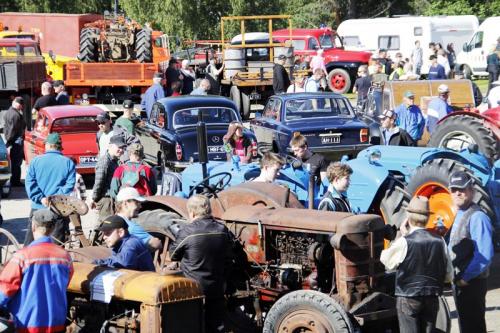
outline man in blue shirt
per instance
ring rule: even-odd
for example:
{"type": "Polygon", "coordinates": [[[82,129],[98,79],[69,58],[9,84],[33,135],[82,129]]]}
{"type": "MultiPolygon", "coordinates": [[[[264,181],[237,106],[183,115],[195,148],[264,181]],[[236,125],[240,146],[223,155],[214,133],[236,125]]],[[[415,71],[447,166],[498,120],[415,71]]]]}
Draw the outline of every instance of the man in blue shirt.
{"type": "Polygon", "coordinates": [[[105,259],[97,259],[93,261],[94,264],[117,268],[122,268],[141,271],[154,271],[153,257],[148,248],[136,237],[130,234],[128,230],[129,226],[123,218],[117,215],[113,215],[105,219],[101,225],[97,230],[103,233],[103,239],[107,246],[112,249],[112,255],[105,259]]]}
{"type": "MultiPolygon", "coordinates": [[[[24,243],[26,245],[30,244],[33,240],[33,234],[31,230],[31,219],[35,211],[48,207],[48,197],[54,195],[67,195],[71,194],[75,186],[76,178],[76,171],[74,162],[70,159],[62,155],[62,141],[59,133],[50,133],[45,140],[45,154],[35,157],[29,165],[26,176],[25,185],[26,192],[31,201],[31,209],[28,226],[24,243]]],[[[60,241],[64,242],[69,231],[68,227],[69,219],[60,217],[55,224],[52,236],[60,241]]]]}
{"type": "Polygon", "coordinates": [[[412,146],[416,146],[417,142],[421,139],[424,129],[425,125],[425,120],[419,107],[414,104],[415,94],[411,91],[406,91],[403,98],[403,103],[398,106],[395,110],[397,117],[396,123],[398,127],[406,131],[411,137],[413,141],[412,146]]]}
{"type": "Polygon", "coordinates": [[[486,333],[485,315],[485,298],[487,290],[487,278],[489,274],[489,269],[494,253],[492,238],[492,225],[490,219],[473,200],[474,195],[473,180],[469,174],[461,171],[452,174],[450,178],[449,187],[457,213],[452,227],[448,246],[455,272],[454,285],[454,297],[459,318],[460,332],[469,332],[486,333]]]}
{"type": "Polygon", "coordinates": [[[149,119],[152,109],[154,103],[160,99],[165,97],[165,92],[162,83],[163,79],[163,75],[160,73],[155,73],[153,77],[153,85],[148,88],[144,94],[141,103],[141,110],[146,113],[148,119],[149,119]]]}
{"type": "Polygon", "coordinates": [[[442,65],[438,64],[436,55],[431,55],[429,59],[431,61],[431,65],[429,69],[428,75],[428,79],[431,80],[442,80],[446,79],[445,69],[442,65]]]}
{"type": "Polygon", "coordinates": [[[447,85],[441,84],[438,88],[438,96],[432,99],[428,106],[427,114],[426,127],[429,133],[432,134],[436,127],[438,122],[449,113],[452,111],[450,106],[448,104],[448,100],[450,91],[447,85]]]}

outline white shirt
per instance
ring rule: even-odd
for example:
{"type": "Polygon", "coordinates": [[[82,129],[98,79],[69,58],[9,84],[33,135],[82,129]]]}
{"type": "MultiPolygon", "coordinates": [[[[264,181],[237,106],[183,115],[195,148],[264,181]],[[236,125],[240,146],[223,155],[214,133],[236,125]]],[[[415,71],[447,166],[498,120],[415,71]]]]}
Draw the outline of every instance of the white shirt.
{"type": "MultiPolygon", "coordinates": [[[[400,237],[393,242],[389,248],[382,251],[381,255],[380,260],[385,266],[389,270],[394,270],[403,262],[406,257],[408,249],[408,244],[405,237],[400,237]]],[[[447,263],[446,271],[445,282],[451,282],[453,278],[453,268],[452,264],[446,244],[443,239],[443,246],[445,250],[447,263]]],[[[410,234],[416,230],[425,229],[420,227],[415,227],[411,226],[409,234],[410,234]]]]}
{"type": "Polygon", "coordinates": [[[287,89],[286,93],[297,93],[306,91],[304,89],[304,88],[296,86],[297,85],[290,85],[287,89]]]}
{"type": "Polygon", "coordinates": [[[319,82],[316,81],[312,78],[308,78],[304,87],[305,92],[318,92],[319,90],[319,82]]]}
{"type": "Polygon", "coordinates": [[[493,108],[499,106],[500,106],[500,86],[496,86],[496,87],[491,88],[488,94],[488,101],[492,109],[493,108]]]}
{"type": "Polygon", "coordinates": [[[103,132],[100,137],[99,140],[99,156],[101,156],[105,155],[109,145],[110,139],[113,135],[113,130],[109,131],[111,132],[105,133],[103,132]]]}
{"type": "Polygon", "coordinates": [[[451,69],[450,68],[449,62],[446,56],[439,55],[438,54],[437,59],[438,64],[439,64],[444,67],[446,76],[448,76],[450,72],[451,69]]]}

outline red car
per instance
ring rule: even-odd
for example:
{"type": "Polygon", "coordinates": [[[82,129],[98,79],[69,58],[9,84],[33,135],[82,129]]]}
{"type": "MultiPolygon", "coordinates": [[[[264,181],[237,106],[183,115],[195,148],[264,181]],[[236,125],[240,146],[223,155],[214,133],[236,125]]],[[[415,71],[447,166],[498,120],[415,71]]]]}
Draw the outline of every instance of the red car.
{"type": "MultiPolygon", "coordinates": [[[[357,76],[357,70],[360,65],[367,65],[372,53],[367,52],[355,51],[346,51],[343,46],[342,39],[337,35],[335,31],[329,28],[322,28],[318,29],[291,29],[291,36],[292,42],[294,49],[294,55],[302,57],[302,59],[307,56],[314,56],[319,48],[324,50],[325,65],[328,72],[327,82],[331,91],[342,94],[348,92],[352,87],[357,76]]],[[[273,39],[283,42],[290,39],[290,30],[286,29],[273,31],[273,39]]]]}
{"type": "Polygon", "coordinates": [[[32,131],[26,131],[25,135],[24,148],[26,162],[29,163],[36,156],[45,153],[45,140],[48,134],[55,132],[61,134],[64,155],[71,158],[75,161],[78,173],[83,174],[93,174],[98,157],[98,146],[96,140],[96,135],[98,128],[95,117],[103,111],[97,107],[91,106],[84,106],[67,105],[63,106],[55,106],[43,108],[39,111],[32,131]]]}

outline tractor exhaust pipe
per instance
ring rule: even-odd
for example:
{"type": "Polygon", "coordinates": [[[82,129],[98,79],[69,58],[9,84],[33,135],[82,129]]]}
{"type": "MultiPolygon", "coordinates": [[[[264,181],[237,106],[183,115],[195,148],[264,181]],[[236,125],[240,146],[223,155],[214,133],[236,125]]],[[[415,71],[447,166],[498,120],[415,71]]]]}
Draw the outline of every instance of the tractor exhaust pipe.
{"type": "Polygon", "coordinates": [[[198,155],[199,161],[202,167],[203,178],[207,178],[208,174],[207,170],[208,156],[207,139],[207,135],[206,124],[202,121],[198,121],[196,127],[197,125],[197,135],[198,155]]]}

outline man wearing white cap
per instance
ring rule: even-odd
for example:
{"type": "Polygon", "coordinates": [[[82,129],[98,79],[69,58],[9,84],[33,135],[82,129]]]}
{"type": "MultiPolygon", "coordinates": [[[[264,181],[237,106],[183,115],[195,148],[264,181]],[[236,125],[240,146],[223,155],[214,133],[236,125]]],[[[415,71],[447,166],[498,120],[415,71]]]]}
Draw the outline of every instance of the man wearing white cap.
{"type": "Polygon", "coordinates": [[[427,115],[426,128],[431,135],[436,127],[439,120],[446,116],[446,115],[452,111],[450,106],[448,104],[448,100],[450,91],[448,86],[444,84],[440,84],[438,88],[438,96],[432,99],[428,106],[427,115]]]}

